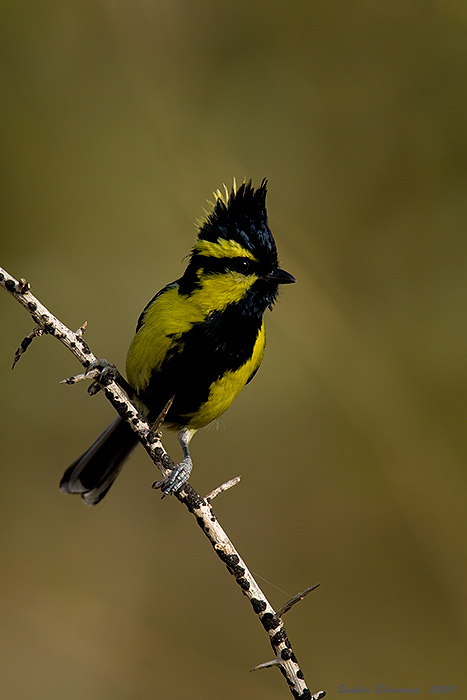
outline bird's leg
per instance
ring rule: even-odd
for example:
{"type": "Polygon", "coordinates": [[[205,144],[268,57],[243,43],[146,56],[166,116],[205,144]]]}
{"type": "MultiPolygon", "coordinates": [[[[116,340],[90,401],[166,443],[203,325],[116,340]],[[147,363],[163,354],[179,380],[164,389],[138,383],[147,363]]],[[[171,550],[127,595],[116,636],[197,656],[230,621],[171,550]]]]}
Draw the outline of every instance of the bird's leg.
{"type": "Polygon", "coordinates": [[[193,466],[191,457],[189,453],[189,443],[196,430],[185,428],[178,432],[178,439],[182,448],[184,456],[183,460],[178,464],[177,464],[169,477],[164,482],[161,488],[163,496],[170,495],[174,493],[180,489],[190,476],[193,466]]]}

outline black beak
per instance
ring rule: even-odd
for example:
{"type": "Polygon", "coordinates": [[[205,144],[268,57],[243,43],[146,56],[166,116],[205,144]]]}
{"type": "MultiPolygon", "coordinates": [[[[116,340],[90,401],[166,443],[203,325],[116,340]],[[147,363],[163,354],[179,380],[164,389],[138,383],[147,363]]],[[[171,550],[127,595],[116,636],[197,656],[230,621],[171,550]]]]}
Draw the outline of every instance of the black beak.
{"type": "Polygon", "coordinates": [[[268,275],[269,279],[277,284],[287,284],[297,282],[294,276],[282,269],[278,267],[274,272],[268,275]]]}

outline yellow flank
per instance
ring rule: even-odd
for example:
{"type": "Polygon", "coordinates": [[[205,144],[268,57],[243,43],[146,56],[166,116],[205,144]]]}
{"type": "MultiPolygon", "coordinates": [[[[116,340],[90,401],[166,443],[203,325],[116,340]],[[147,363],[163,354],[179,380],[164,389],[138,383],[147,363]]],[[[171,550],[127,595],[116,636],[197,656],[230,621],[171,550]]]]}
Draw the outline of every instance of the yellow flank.
{"type": "Polygon", "coordinates": [[[232,271],[220,274],[207,274],[199,271],[200,286],[187,295],[179,294],[177,286],[171,287],[155,299],[145,312],[143,323],[133,339],[127,355],[126,370],[128,380],[137,392],[143,390],[149,382],[152,371],[159,370],[168,352],[177,344],[183,334],[191,329],[194,324],[201,323],[211,312],[222,312],[229,304],[240,302],[249,288],[253,285],[257,278],[254,274],[248,276],[232,271]]]}
{"type": "Polygon", "coordinates": [[[230,406],[253,373],[258,369],[263,359],[265,344],[265,329],[263,323],[258,333],[255,343],[252,355],[240,368],[234,371],[228,371],[215,382],[211,386],[208,400],[199,409],[188,422],[188,427],[195,430],[202,428],[221,416],[230,406]]]}
{"type": "Polygon", "coordinates": [[[215,243],[207,240],[199,239],[194,248],[195,252],[201,255],[218,258],[222,258],[245,257],[256,261],[255,257],[251,252],[236,241],[231,239],[229,240],[219,238],[215,243]]]}
{"type": "Polygon", "coordinates": [[[195,309],[188,308],[183,297],[179,296],[177,287],[171,287],[155,299],[145,312],[143,324],[134,337],[128,351],[126,363],[126,372],[129,383],[138,391],[144,389],[148,384],[152,371],[159,369],[167,353],[181,334],[191,328],[194,323],[202,321],[205,316],[200,308],[195,315],[195,309]]]}

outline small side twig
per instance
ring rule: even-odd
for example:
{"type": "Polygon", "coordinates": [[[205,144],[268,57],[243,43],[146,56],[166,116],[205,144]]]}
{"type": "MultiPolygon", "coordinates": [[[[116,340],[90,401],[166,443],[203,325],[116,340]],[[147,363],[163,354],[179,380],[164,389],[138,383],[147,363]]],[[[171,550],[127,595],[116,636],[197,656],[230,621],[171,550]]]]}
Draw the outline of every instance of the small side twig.
{"type": "Polygon", "coordinates": [[[205,496],[205,501],[210,502],[217,496],[221,493],[231,488],[240,482],[241,478],[240,475],[229,480],[218,487],[205,496]]]}
{"type": "Polygon", "coordinates": [[[87,380],[92,380],[98,377],[100,373],[99,369],[95,369],[88,372],[75,375],[68,377],[64,379],[59,382],[60,384],[73,385],[82,381],[87,380]]]}
{"type": "Polygon", "coordinates": [[[35,337],[40,337],[45,332],[40,326],[36,326],[21,342],[20,346],[19,346],[14,355],[13,361],[11,369],[13,369],[21,357],[26,351],[32,342],[35,337]]]}
{"type": "Polygon", "coordinates": [[[251,668],[250,671],[251,672],[258,670],[260,670],[273,667],[278,666],[278,662],[276,658],[272,660],[259,664],[256,666],[251,668]]]}
{"type": "Polygon", "coordinates": [[[280,617],[290,610],[294,605],[304,599],[309,593],[318,588],[321,584],[315,584],[314,586],[308,587],[303,591],[297,594],[284,604],[281,607],[277,613],[280,617]]]}
{"type": "MultiPolygon", "coordinates": [[[[250,602],[253,610],[267,633],[276,658],[272,661],[261,664],[257,668],[278,667],[286,679],[290,691],[296,700],[319,700],[325,696],[324,690],[313,694],[308,688],[280,616],[307,594],[313,587],[299,594],[286,603],[279,612],[275,612],[214,514],[210,502],[214,497],[238,481],[234,479],[215,490],[204,499],[187,483],[174,496],[185,505],[195,518],[197,523],[211,543],[216,553],[250,602]]],[[[17,281],[0,267],[0,284],[25,307],[37,325],[27,346],[33,338],[45,333],[54,336],[68,348],[85,368],[100,364],[83,339],[83,326],[76,332],[71,331],[46,309],[30,292],[30,285],[24,280],[17,281]]],[[[171,404],[167,405],[154,426],[141,416],[116,380],[101,382],[99,376],[94,379],[117,411],[127,421],[138,436],[139,440],[164,477],[168,476],[175,466],[164,448],[157,430],[171,404]]],[[[75,377],[64,382],[72,384],[82,380],[75,377]]]]}

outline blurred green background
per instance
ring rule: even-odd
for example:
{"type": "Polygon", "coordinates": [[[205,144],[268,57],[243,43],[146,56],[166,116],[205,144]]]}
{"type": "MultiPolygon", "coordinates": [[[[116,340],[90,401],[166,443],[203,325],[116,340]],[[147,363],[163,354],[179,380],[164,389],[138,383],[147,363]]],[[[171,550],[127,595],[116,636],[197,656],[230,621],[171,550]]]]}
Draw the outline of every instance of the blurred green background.
{"type": "MultiPolygon", "coordinates": [[[[432,685],[457,685],[456,698],[466,694],[466,351],[467,8],[460,0],[296,1],[81,0],[33,2],[3,2],[0,10],[2,195],[1,264],[16,277],[26,276],[40,300],[72,329],[88,321],[86,337],[94,352],[122,366],[140,310],[158,289],[181,274],[196,232],[193,224],[214,189],[236,179],[269,177],[268,211],[283,266],[298,278],[267,317],[268,346],[263,368],[223,418],[218,430],[201,431],[193,441],[193,485],[203,494],[239,473],[243,482],[214,503],[216,513],[276,607],[305,586],[320,582],[322,587],[287,615],[287,627],[311,690],[326,689],[332,698],[341,684],[419,688],[426,698],[432,685]]],[[[75,359],[51,337],[36,341],[12,374],[12,354],[33,323],[17,303],[1,291],[0,383],[2,387],[1,452],[0,694],[9,700],[99,700],[289,698],[283,679],[275,670],[249,674],[247,669],[271,657],[268,641],[242,596],[185,510],[173,498],[162,501],[149,487],[157,475],[142,450],[135,455],[104,502],[93,510],[57,491],[62,471],[112,419],[112,409],[101,396],[90,399],[84,386],[64,387],[57,382],[80,369],[75,359]]],[[[172,434],[164,438],[175,458],[180,451],[172,434]]]]}

